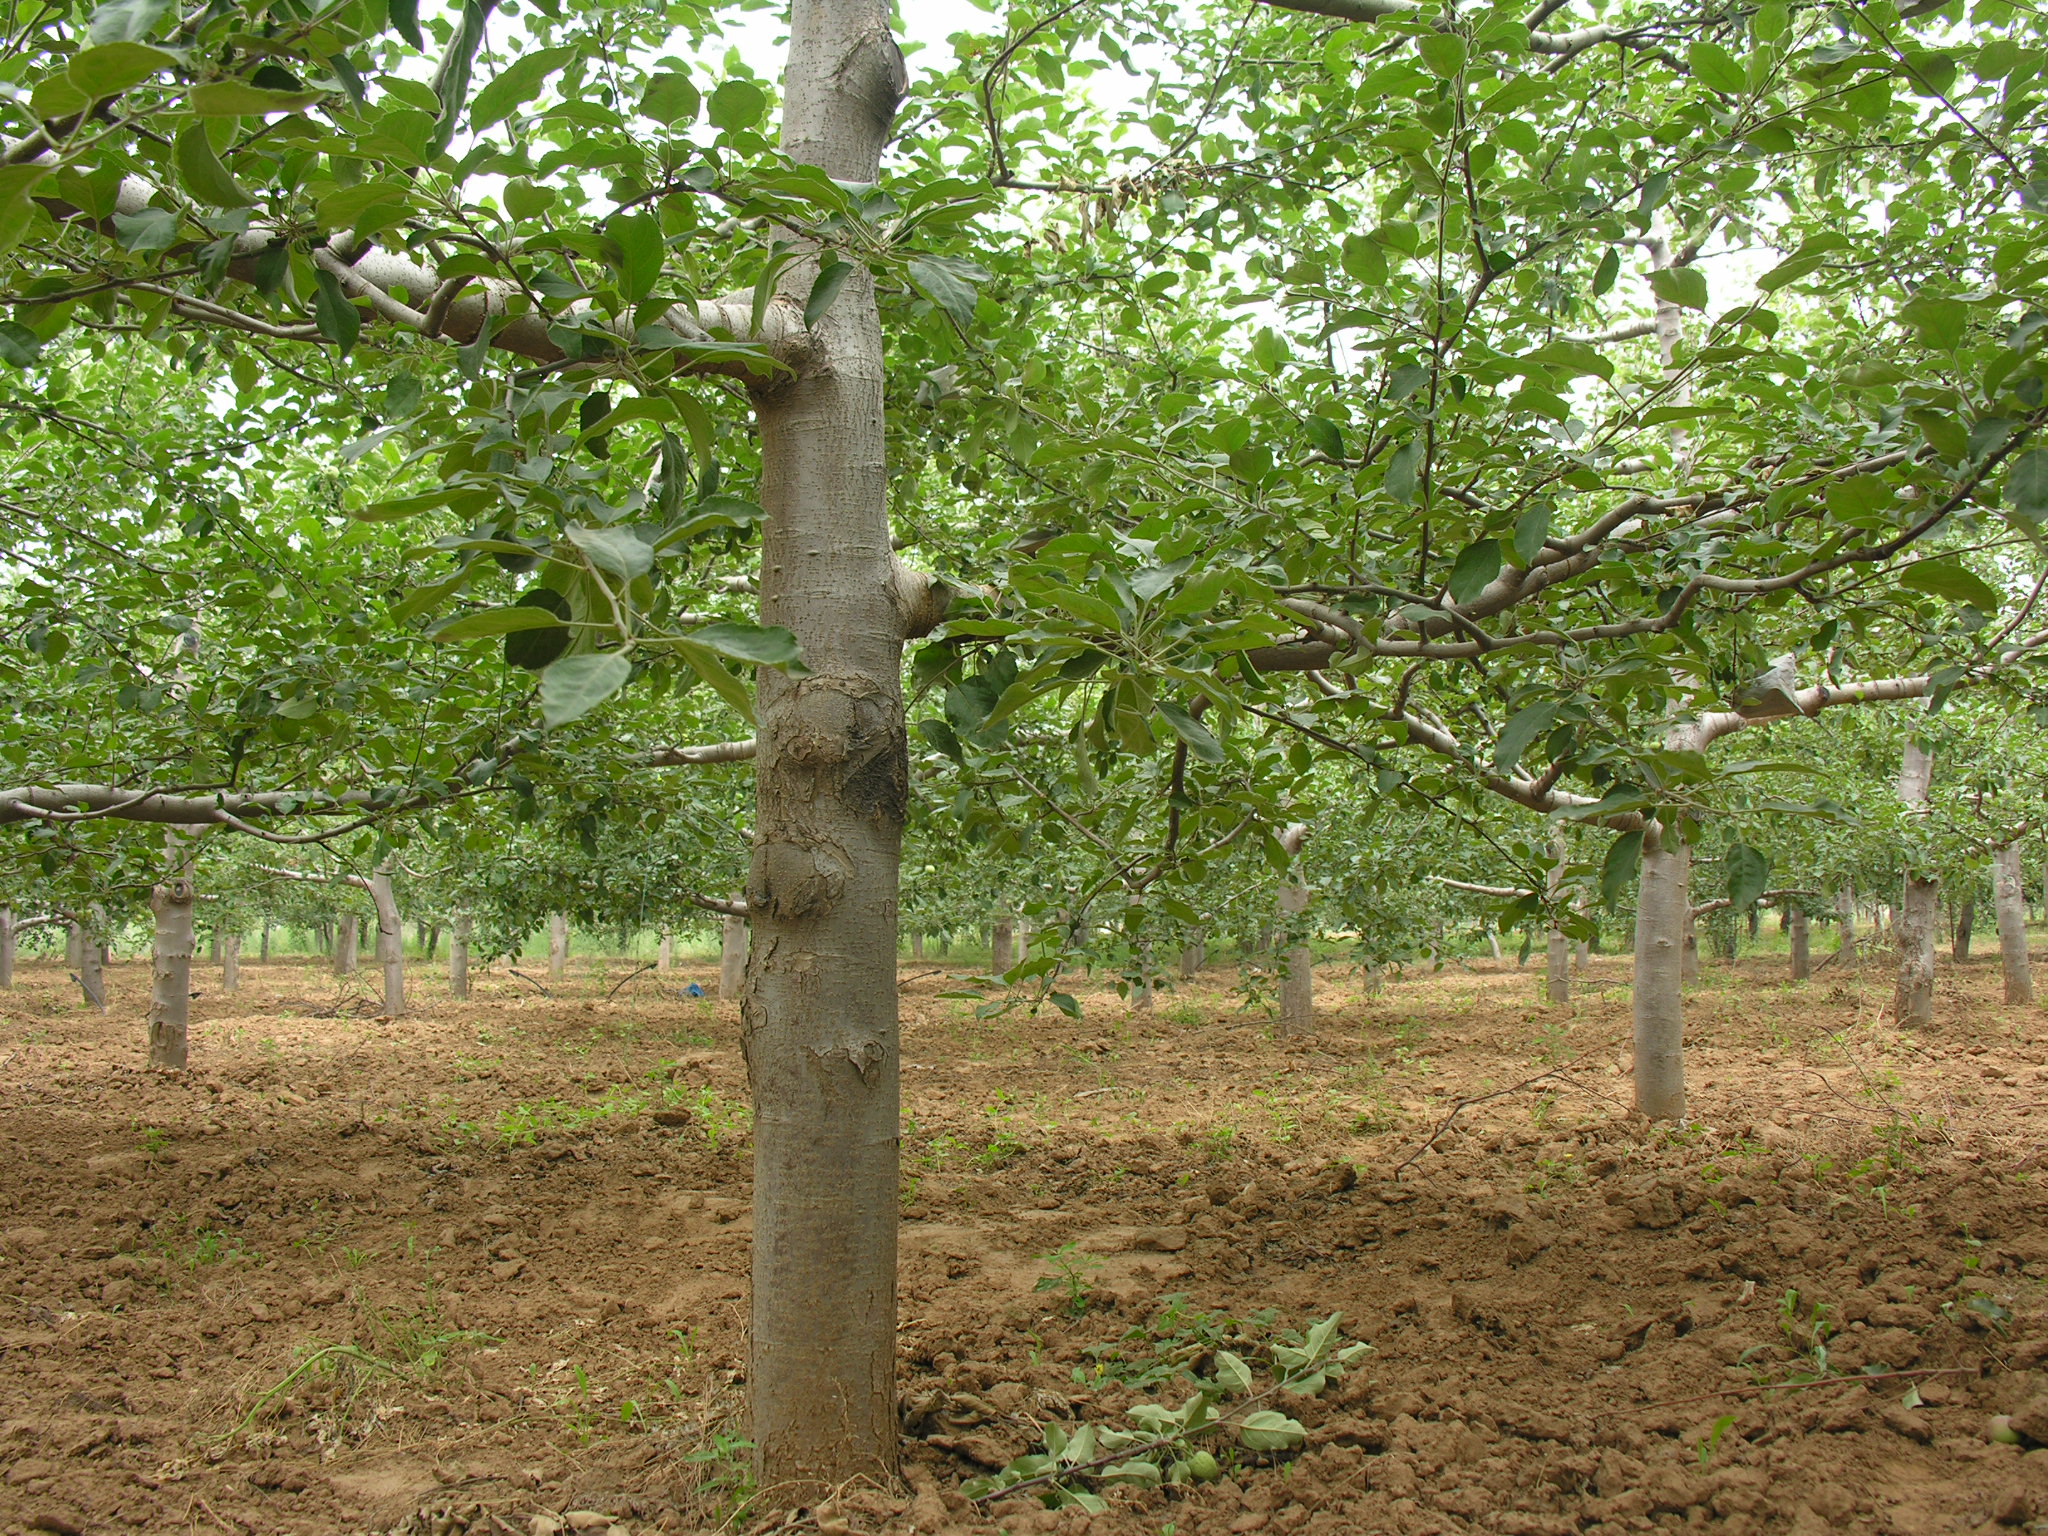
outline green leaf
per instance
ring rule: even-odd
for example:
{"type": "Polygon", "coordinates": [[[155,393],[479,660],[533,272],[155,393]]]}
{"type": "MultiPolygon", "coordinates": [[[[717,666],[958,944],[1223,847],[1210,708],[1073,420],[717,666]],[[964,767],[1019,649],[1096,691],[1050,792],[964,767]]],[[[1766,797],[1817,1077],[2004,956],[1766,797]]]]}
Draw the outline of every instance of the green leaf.
{"type": "Polygon", "coordinates": [[[1395,450],[1388,462],[1383,481],[1383,486],[1387,494],[1398,503],[1412,503],[1416,492],[1423,445],[1419,439],[1411,439],[1395,450]]]}
{"type": "Polygon", "coordinates": [[[37,360],[43,345],[41,338],[18,321],[0,321],[0,359],[17,368],[26,368],[37,360]]]}
{"type": "Polygon", "coordinates": [[[1312,415],[1304,419],[1303,425],[1312,447],[1334,463],[1343,464],[1346,457],[1342,432],[1336,423],[1319,415],[1312,415]]]}
{"type": "Polygon", "coordinates": [[[115,213],[113,217],[117,241],[130,253],[143,253],[167,249],[176,242],[179,232],[179,221],[175,215],[163,209],[146,207],[133,214],[115,213]]]}
{"type": "Polygon", "coordinates": [[[624,299],[630,304],[637,303],[651,292],[660,279],[666,249],[658,219],[652,213],[637,212],[615,216],[607,222],[606,232],[619,243],[622,252],[621,277],[624,299]]]}
{"type": "Polygon", "coordinates": [[[1693,267],[1676,267],[1652,271],[1649,280],[1652,290],[1658,298],[1672,304],[1697,310],[1705,310],[1709,301],[1708,283],[1704,274],[1693,267]]]}
{"type": "Polygon", "coordinates": [[[1538,736],[1546,734],[1554,722],[1560,705],[1559,700],[1545,700],[1522,709],[1509,719],[1494,748],[1493,759],[1496,770],[1504,775],[1513,773],[1525,752],[1538,736]]]}
{"type": "Polygon", "coordinates": [[[314,295],[315,322],[322,335],[335,343],[341,357],[346,359],[359,337],[362,323],[361,312],[346,297],[335,275],[322,267],[315,271],[316,291],[314,295]]]}
{"type": "Polygon", "coordinates": [[[627,529],[572,526],[564,530],[564,535],[595,567],[625,581],[631,581],[648,573],[652,569],[653,549],[627,529]]]}
{"type": "Polygon", "coordinates": [[[1539,498],[1531,503],[1518,518],[1512,538],[1512,546],[1516,561],[1524,570],[1532,567],[1541,553],[1548,535],[1553,507],[1549,501],[1539,498]]]}
{"type": "Polygon", "coordinates": [[[1747,87],[1747,75],[1742,65],[1727,48],[1715,43],[1703,40],[1692,43],[1687,50],[1687,62],[1693,76],[1712,90],[1726,94],[1743,94],[1747,87]]]}
{"type": "Polygon", "coordinates": [[[169,0],[104,0],[92,10],[89,28],[90,41],[96,45],[125,41],[136,41],[146,37],[169,8],[169,0]]]}
{"type": "Polygon", "coordinates": [[[690,632],[688,639],[737,660],[782,667],[800,663],[800,653],[794,634],[785,627],[721,621],[690,632]]]}
{"type": "Polygon", "coordinates": [[[1923,344],[1936,351],[1954,351],[1962,343],[1970,316],[1970,307],[1959,300],[1920,295],[1903,305],[1899,312],[1899,319],[1913,328],[1923,344]]]}
{"type": "Polygon", "coordinates": [[[418,20],[418,0],[388,0],[387,13],[392,26],[414,50],[424,50],[424,43],[418,20]]]}
{"type": "Polygon", "coordinates": [[[299,111],[319,100],[321,93],[270,90],[239,80],[226,80],[208,83],[193,90],[188,99],[191,112],[200,117],[262,116],[274,113],[299,111]]]}
{"type": "Polygon", "coordinates": [[[725,701],[751,725],[755,720],[753,701],[746,684],[724,665],[715,651],[686,639],[674,641],[675,647],[701,678],[707,682],[725,701]]]}
{"type": "Polygon", "coordinates": [[[2035,448],[2017,457],[2009,467],[2004,488],[2004,499],[2013,517],[2031,527],[2037,527],[2048,520],[2048,449],[2035,448]]]}
{"type": "Polygon", "coordinates": [[[1470,601],[1501,573],[1502,561],[1501,549],[1497,540],[1481,539],[1466,547],[1455,560],[1447,584],[1449,595],[1454,603],[1462,604],[1470,601]]]}
{"type": "Polygon", "coordinates": [[[751,128],[765,117],[768,98],[761,86],[747,80],[728,80],[716,87],[709,99],[707,117],[712,126],[723,131],[751,128]]]}
{"type": "Polygon", "coordinates": [[[66,71],[72,83],[87,96],[95,100],[115,95],[175,65],[179,61],[169,53],[136,41],[120,40],[89,47],[73,57],[66,71]]]}
{"type": "Polygon", "coordinates": [[[1747,911],[1767,889],[1770,872],[1770,861],[1761,851],[1739,842],[1730,844],[1725,860],[1728,892],[1734,910],[1739,914],[1747,911]]]}
{"type": "Polygon", "coordinates": [[[1465,67],[1468,57],[1468,48],[1464,39],[1452,33],[1429,32],[1417,39],[1417,49],[1425,67],[1440,78],[1452,77],[1465,67]]]}
{"type": "Polygon", "coordinates": [[[204,124],[196,122],[188,125],[176,135],[174,154],[182,184],[195,200],[213,207],[228,208],[250,206],[255,200],[236,181],[215,152],[204,124]]]}
{"type": "Polygon", "coordinates": [[[2001,606],[2000,594],[1954,556],[1922,560],[1907,566],[1898,573],[1897,580],[1901,587],[1930,594],[1951,602],[1973,606],[1985,614],[1995,614],[2001,606]]]}
{"type": "Polygon", "coordinates": [[[559,615],[538,606],[517,604],[460,615],[444,621],[427,631],[427,638],[437,641],[460,641],[478,638],[501,636],[531,630],[563,628],[559,615]]]}
{"type": "Polygon", "coordinates": [[[51,172],[47,166],[31,165],[0,166],[0,254],[12,249],[28,231],[33,211],[31,197],[34,191],[51,172]]]}
{"type": "Polygon", "coordinates": [[[564,657],[552,663],[541,674],[540,699],[544,724],[550,729],[576,720],[620,690],[631,676],[632,664],[625,654],[609,652],[564,657]]]}
{"type": "Polygon", "coordinates": [[[1604,296],[1615,286],[1620,270],[1620,256],[1617,248],[1609,247],[1596,268],[1592,283],[1592,294],[1596,297],[1604,296]]]}
{"type": "Polygon", "coordinates": [[[977,300],[974,287],[959,274],[958,264],[931,258],[914,258],[908,262],[908,276],[917,289],[950,316],[963,331],[971,327],[977,300]]]}
{"type": "Polygon", "coordinates": [[[1235,1353],[1225,1350],[1218,1350],[1214,1361],[1216,1381],[1228,1390],[1240,1393],[1250,1393],[1253,1385],[1253,1375],[1248,1365],[1235,1353]]]}
{"type": "Polygon", "coordinates": [[[527,671],[541,672],[565,653],[572,640],[572,632],[564,621],[571,617],[571,608],[566,596],[552,589],[543,587],[531,590],[517,599],[514,606],[542,611],[552,616],[555,622],[549,626],[511,632],[504,637],[503,655],[508,665],[527,671]]]}
{"type": "Polygon", "coordinates": [[[471,130],[480,132],[493,126],[534,100],[544,80],[576,57],[579,50],[571,45],[542,49],[519,57],[478,92],[471,103],[469,118],[471,130]]]}
{"type": "Polygon", "coordinates": [[[1158,700],[1155,706],[1174,732],[1188,747],[1190,752],[1201,761],[1214,764],[1224,762],[1226,754],[1219,741],[1193,716],[1179,706],[1164,700],[1158,700]]]}
{"type": "Polygon", "coordinates": [[[1294,1448],[1306,1442],[1306,1429],[1299,1421],[1268,1408],[1248,1414],[1239,1424],[1239,1439],[1246,1448],[1255,1451],[1276,1451],[1294,1448]]]}
{"type": "Polygon", "coordinates": [[[1637,876],[1644,837],[1643,831],[1632,831],[1620,835],[1610,846],[1603,861],[1600,877],[1601,898],[1604,905],[1612,907],[1626,888],[1637,876]]]}
{"type": "Polygon", "coordinates": [[[804,320],[807,329],[815,326],[828,312],[854,270],[853,264],[835,257],[821,264],[805,305],[804,320]]]}
{"type": "Polygon", "coordinates": [[[686,76],[672,73],[660,73],[651,77],[637,108],[638,114],[666,126],[686,125],[696,117],[700,103],[699,91],[686,76]]]}

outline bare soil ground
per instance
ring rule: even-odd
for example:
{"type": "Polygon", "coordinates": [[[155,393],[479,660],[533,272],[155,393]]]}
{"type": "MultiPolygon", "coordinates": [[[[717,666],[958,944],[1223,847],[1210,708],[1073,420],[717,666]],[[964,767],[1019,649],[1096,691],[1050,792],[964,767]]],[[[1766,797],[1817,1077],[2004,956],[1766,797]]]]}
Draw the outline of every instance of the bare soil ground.
{"type": "MultiPolygon", "coordinates": [[[[1783,986],[1778,961],[1712,968],[1690,1011],[1694,1125],[1677,1132],[1628,1117],[1626,961],[1597,959],[1572,1010],[1543,1010],[1536,971],[1488,963],[1364,990],[1331,966],[1314,1039],[1279,1042],[1217,971],[1135,1015],[1109,994],[1085,994],[1086,1018],[976,1018],[931,975],[907,981],[901,1350],[907,1485],[846,1490],[823,1530],[1140,1533],[1492,1532],[1541,1536],[1702,1527],[1730,1533],[2048,1528],[2048,1450],[1988,1439],[1993,1413],[2047,1432],[2048,1278],[2048,1030],[2041,1011],[1999,1005],[1996,961],[1944,970],[1937,1026],[1909,1035],[1889,1024],[1881,964],[1783,986]],[[1111,1492],[1108,1512],[1050,1511],[1023,1495],[970,1506],[959,1484],[1078,1420],[1126,1428],[1131,1405],[1185,1396],[1173,1372],[1229,1346],[1256,1362],[1277,1332],[1331,1315],[1374,1350],[1323,1394],[1287,1404],[1310,1432],[1302,1454],[1238,1459],[1207,1487],[1111,1492]]],[[[0,1531],[283,1533],[750,1529],[741,1409],[749,1223],[746,1096],[733,1005],[674,995],[700,968],[606,992],[626,967],[582,966],[554,998],[494,973],[461,1005],[421,966],[414,1014],[395,1024],[348,1011],[344,986],[312,964],[247,966],[239,995],[200,978],[190,1074],[141,1070],[146,966],[114,968],[109,1015],[84,1013],[58,967],[28,964],[0,1020],[0,1531]]]]}

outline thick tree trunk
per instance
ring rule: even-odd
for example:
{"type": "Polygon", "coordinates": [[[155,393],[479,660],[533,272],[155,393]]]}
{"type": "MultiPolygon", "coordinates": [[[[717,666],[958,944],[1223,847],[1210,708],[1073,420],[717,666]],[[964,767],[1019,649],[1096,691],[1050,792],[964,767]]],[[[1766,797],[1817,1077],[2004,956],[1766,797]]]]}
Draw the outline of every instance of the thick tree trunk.
{"type": "Polygon", "coordinates": [[[1683,917],[1683,935],[1681,961],[1681,987],[1688,990],[1695,988],[1699,983],[1700,969],[1697,920],[1688,911],[1683,917]]]}
{"type": "Polygon", "coordinates": [[[2015,843],[1998,849],[1994,859],[1994,908],[1999,938],[2004,984],[2004,1000],[2009,1005],[2027,1005],[2034,1001],[2026,934],[2027,907],[2020,850],[2015,843]]]}
{"type": "MultiPolygon", "coordinates": [[[[1546,967],[1545,1002],[1551,1006],[1565,1006],[1570,1000],[1569,941],[1560,923],[1554,918],[1547,928],[1545,953],[1546,967]]],[[[1546,879],[1547,892],[1554,911],[1563,886],[1567,849],[1561,832],[1552,841],[1553,862],[1546,879]]]]}
{"type": "Polygon", "coordinates": [[[1793,981],[1803,981],[1811,976],[1810,950],[1810,929],[1808,916],[1804,908],[1789,901],[1786,911],[1788,941],[1790,953],[1790,974],[1793,981]]]}
{"type": "Polygon", "coordinates": [[[657,959],[657,972],[661,974],[669,973],[673,968],[673,934],[668,928],[660,929],[657,959]]]}
{"type": "Polygon", "coordinates": [[[997,917],[992,921],[991,934],[991,972],[999,976],[1007,973],[1016,963],[1014,948],[1015,927],[1013,919],[1006,915],[997,917]]]}
{"type": "Polygon", "coordinates": [[[1288,947],[1284,953],[1280,997],[1279,1033],[1284,1036],[1306,1034],[1314,1028],[1314,990],[1313,955],[1303,917],[1311,901],[1311,892],[1300,872],[1300,857],[1309,829],[1299,822],[1286,828],[1279,840],[1293,862],[1278,898],[1278,929],[1288,937],[1288,947]]]}
{"type": "Polygon", "coordinates": [[[1689,922],[1689,849],[1672,833],[1653,830],[1644,843],[1638,899],[1634,959],[1633,1009],[1635,1108],[1651,1119],[1683,1119],[1685,1107],[1683,1060],[1683,957],[1689,922]]]}
{"type": "Polygon", "coordinates": [[[1205,959],[1205,945],[1198,939],[1182,948],[1179,964],[1179,975],[1182,980],[1192,980],[1198,976],[1205,959]]]}
{"type": "Polygon", "coordinates": [[[223,935],[221,949],[222,986],[224,993],[235,993],[239,987],[239,964],[241,937],[239,932],[231,929],[223,935]]]}
{"type": "Polygon", "coordinates": [[[564,975],[568,951],[569,933],[567,916],[563,913],[554,913],[549,919],[548,973],[551,979],[559,980],[564,975]]]}
{"type": "Polygon", "coordinates": [[[451,923],[448,979],[451,995],[457,999],[466,999],[469,995],[469,967],[472,918],[467,911],[459,911],[453,915],[451,923]]]}
{"type": "Polygon", "coordinates": [[[67,923],[66,934],[66,968],[74,973],[81,972],[85,946],[84,928],[76,922],[67,923]]]}
{"type": "MultiPolygon", "coordinates": [[[[1898,926],[1900,958],[1894,1013],[1900,1024],[1923,1026],[1931,1024],[1933,1017],[1934,965],[1939,889],[1937,880],[1910,868],[1904,876],[1898,926]]],[[[1916,742],[1908,740],[1904,749],[1898,787],[1900,798],[1912,815],[1925,815],[1928,804],[1932,769],[1931,755],[1916,742]]]]}
{"type": "Polygon", "coordinates": [[[78,947],[76,971],[84,1003],[103,1014],[107,1011],[104,971],[106,948],[99,936],[100,911],[96,906],[91,913],[92,923],[90,927],[74,925],[78,947]]]}
{"type": "MultiPolygon", "coordinates": [[[[893,1481],[900,1437],[895,1386],[900,1074],[896,969],[898,872],[909,779],[900,665],[906,635],[929,630],[928,591],[896,562],[888,516],[882,332],[872,278],[860,262],[814,330],[815,356],[791,379],[765,383],[756,397],[765,519],[760,567],[761,622],[793,630],[810,674],[800,678],[764,667],[758,675],[755,844],[746,895],[751,929],[741,1031],[755,1099],[750,1387],[757,1484],[771,1502],[792,1506],[856,1477],[893,1481]]],[[[906,78],[882,0],[793,0],[781,135],[784,152],[842,182],[873,183],[906,78]]],[[[780,302],[803,302],[818,269],[806,258],[784,275],[780,302]]]]}
{"type": "Polygon", "coordinates": [[[16,936],[14,915],[10,908],[0,907],[0,989],[12,988],[14,982],[14,973],[16,954],[16,936]]]}
{"type": "Polygon", "coordinates": [[[148,1019],[148,1060],[151,1067],[182,1070],[187,1066],[191,967],[195,946],[193,885],[180,859],[173,876],[153,888],[150,904],[155,919],[152,955],[152,993],[148,1019]]]}
{"type": "Polygon", "coordinates": [[[355,972],[357,964],[358,934],[358,919],[353,915],[343,915],[336,923],[333,951],[333,971],[336,976],[349,976],[355,972]]]}
{"type": "Polygon", "coordinates": [[[395,900],[390,872],[380,869],[370,877],[370,891],[377,915],[377,933],[375,951],[382,975],[384,1016],[395,1018],[405,1013],[403,974],[403,947],[402,924],[395,900]]]}
{"type": "MultiPolygon", "coordinates": [[[[722,999],[740,1001],[744,988],[749,946],[749,926],[747,918],[726,914],[721,924],[719,995],[722,999]]],[[[735,894],[734,900],[744,900],[743,896],[735,894]]]]}
{"type": "Polygon", "coordinates": [[[1967,896],[1957,911],[1951,951],[1952,963],[1963,963],[1969,959],[1972,945],[1975,914],[1975,896],[1967,896]]]}

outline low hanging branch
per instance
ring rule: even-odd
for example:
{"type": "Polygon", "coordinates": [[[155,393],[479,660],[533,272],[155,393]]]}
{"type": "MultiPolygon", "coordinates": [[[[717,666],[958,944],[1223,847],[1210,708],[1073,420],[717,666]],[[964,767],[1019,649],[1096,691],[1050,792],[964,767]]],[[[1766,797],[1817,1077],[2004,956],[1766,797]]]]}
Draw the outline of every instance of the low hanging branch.
{"type": "Polygon", "coordinates": [[[699,893],[691,892],[688,898],[692,904],[702,909],[734,917],[747,918],[752,915],[746,902],[708,897],[699,893]]]}

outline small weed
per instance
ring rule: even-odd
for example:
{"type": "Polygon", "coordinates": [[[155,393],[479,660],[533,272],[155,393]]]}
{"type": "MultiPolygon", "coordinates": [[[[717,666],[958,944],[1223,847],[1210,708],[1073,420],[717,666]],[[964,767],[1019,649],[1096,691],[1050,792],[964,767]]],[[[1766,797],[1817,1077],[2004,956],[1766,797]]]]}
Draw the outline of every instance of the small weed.
{"type": "Polygon", "coordinates": [[[1102,1259],[1078,1252],[1074,1241],[1069,1241],[1056,1250],[1039,1256],[1040,1261],[1049,1265],[1052,1272],[1040,1277],[1034,1285],[1035,1293],[1062,1293],[1064,1310],[1072,1317],[1080,1317],[1089,1310],[1092,1291],[1091,1272],[1102,1267],[1102,1259]]]}

